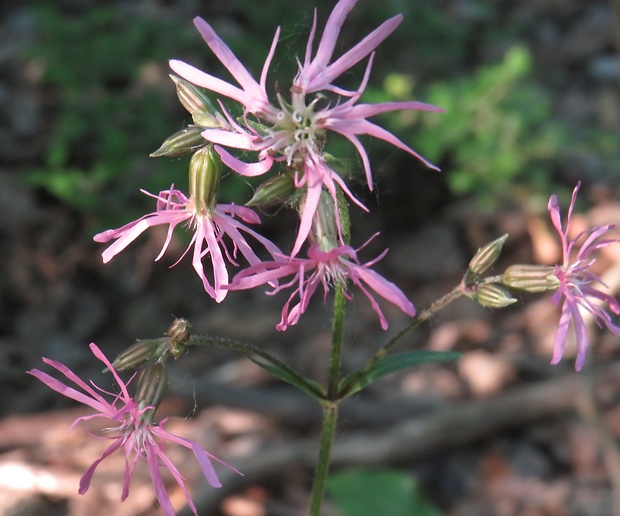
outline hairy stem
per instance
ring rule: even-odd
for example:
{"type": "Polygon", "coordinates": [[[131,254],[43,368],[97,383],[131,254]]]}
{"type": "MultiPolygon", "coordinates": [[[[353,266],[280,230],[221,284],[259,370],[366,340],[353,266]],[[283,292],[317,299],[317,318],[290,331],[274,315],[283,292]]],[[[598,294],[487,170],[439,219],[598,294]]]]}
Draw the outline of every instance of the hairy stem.
{"type": "Polygon", "coordinates": [[[321,506],[325,491],[326,483],[329,472],[330,458],[336,430],[338,409],[338,388],[340,376],[342,343],[345,305],[344,284],[339,284],[335,290],[334,309],[334,314],[332,326],[332,340],[327,391],[327,401],[323,403],[323,418],[318,461],[315,469],[310,504],[309,516],[319,516],[321,506]]]}

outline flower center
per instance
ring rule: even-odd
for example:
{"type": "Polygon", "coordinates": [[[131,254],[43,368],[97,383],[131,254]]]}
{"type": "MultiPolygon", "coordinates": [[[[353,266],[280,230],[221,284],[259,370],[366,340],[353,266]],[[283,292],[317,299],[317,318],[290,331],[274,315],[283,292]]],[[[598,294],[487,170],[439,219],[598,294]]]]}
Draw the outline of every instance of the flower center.
{"type": "Polygon", "coordinates": [[[325,130],[320,126],[315,108],[320,97],[315,98],[310,104],[306,105],[303,94],[293,93],[292,104],[287,103],[279,93],[278,98],[281,109],[274,124],[274,128],[269,131],[269,135],[278,142],[277,148],[285,157],[288,166],[294,166],[299,163],[309,154],[319,154],[325,142],[325,130]]]}

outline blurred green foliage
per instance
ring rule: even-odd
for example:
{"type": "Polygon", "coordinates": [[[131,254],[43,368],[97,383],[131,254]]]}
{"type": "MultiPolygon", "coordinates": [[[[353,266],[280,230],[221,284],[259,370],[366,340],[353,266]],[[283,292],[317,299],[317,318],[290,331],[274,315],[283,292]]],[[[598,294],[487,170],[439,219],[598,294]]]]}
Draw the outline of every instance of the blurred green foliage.
{"type": "Polygon", "coordinates": [[[163,107],[163,87],[168,88],[166,73],[167,58],[189,45],[188,33],[171,22],[130,15],[117,6],[96,6],[71,16],[53,4],[41,4],[35,9],[38,40],[28,51],[29,57],[40,65],[54,108],[48,142],[42,165],[26,174],[30,184],[47,189],[54,195],[78,209],[104,218],[107,223],[125,222],[131,214],[140,212],[133,207],[143,203],[138,187],[155,192],[174,181],[185,183],[186,164],[169,160],[148,160],[147,156],[182,121],[166,119],[163,107]]]}
{"type": "Polygon", "coordinates": [[[530,54],[526,48],[518,46],[507,50],[502,63],[479,67],[472,76],[431,85],[426,100],[445,109],[444,115],[424,118],[421,129],[414,143],[429,159],[437,161],[447,159],[449,166],[445,171],[449,186],[456,193],[473,193],[484,205],[514,196],[515,182],[536,189],[548,191],[554,168],[569,144],[568,136],[560,124],[554,121],[550,96],[528,78],[532,67],[530,54]]]}
{"type": "Polygon", "coordinates": [[[381,470],[351,469],[339,473],[330,475],[328,479],[327,488],[330,499],[334,502],[343,516],[375,516],[379,515],[400,516],[441,516],[438,508],[425,499],[414,479],[409,475],[403,472],[395,470],[381,470]]]}
{"type": "Polygon", "coordinates": [[[525,47],[516,46],[508,50],[501,63],[480,66],[473,74],[430,84],[422,95],[414,95],[415,83],[411,76],[393,73],[385,77],[383,89],[374,93],[375,101],[391,99],[405,100],[415,96],[444,109],[444,113],[438,114],[404,113],[392,118],[392,131],[402,136],[406,143],[433,162],[441,165],[449,188],[457,195],[472,194],[483,207],[492,208],[504,199],[513,198],[517,185],[533,190],[549,191],[554,170],[570,144],[570,139],[561,125],[553,120],[551,97],[529,77],[532,65],[530,55],[525,47]]]}

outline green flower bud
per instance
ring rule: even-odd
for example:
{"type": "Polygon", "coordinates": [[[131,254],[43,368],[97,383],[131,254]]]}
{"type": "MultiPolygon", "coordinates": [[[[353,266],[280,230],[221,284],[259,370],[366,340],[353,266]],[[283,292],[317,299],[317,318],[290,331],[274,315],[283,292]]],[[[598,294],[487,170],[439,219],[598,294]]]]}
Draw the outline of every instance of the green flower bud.
{"type": "Polygon", "coordinates": [[[218,114],[213,114],[208,112],[202,111],[197,111],[192,114],[192,119],[195,125],[200,126],[202,129],[207,128],[218,128],[222,127],[222,123],[220,122],[220,118],[218,114]]]}
{"type": "Polygon", "coordinates": [[[112,363],[112,367],[118,371],[124,371],[136,368],[150,360],[159,359],[167,351],[169,344],[169,339],[165,337],[163,338],[148,340],[139,340],[134,344],[119,354],[112,363]]]}
{"type": "MultiPolygon", "coordinates": [[[[317,245],[321,250],[326,251],[330,250],[338,245],[338,225],[333,201],[331,197],[327,192],[323,190],[320,196],[318,206],[313,218],[311,230],[309,236],[312,243],[317,245]]],[[[299,212],[302,214],[305,198],[299,203],[299,212]]]]}
{"type": "Polygon", "coordinates": [[[482,284],[472,296],[473,299],[483,306],[490,308],[503,308],[516,302],[518,300],[511,296],[509,291],[500,285],[494,284],[482,284]]]}
{"type": "Polygon", "coordinates": [[[193,200],[195,213],[200,213],[208,211],[212,208],[215,201],[215,197],[221,176],[221,160],[218,154],[214,150],[212,145],[207,145],[194,153],[190,161],[189,170],[189,186],[191,199],[193,200]]]}
{"type": "Polygon", "coordinates": [[[204,91],[204,90],[185,80],[175,75],[170,74],[170,78],[175,82],[177,95],[181,103],[189,113],[193,115],[196,112],[208,112],[215,113],[217,111],[209,98],[204,91]]]}
{"type": "Polygon", "coordinates": [[[483,274],[489,270],[497,261],[501,253],[502,248],[509,234],[504,234],[503,236],[493,241],[478,249],[478,250],[470,262],[469,269],[473,274],[478,276],[483,274]]]}
{"type": "Polygon", "coordinates": [[[530,292],[540,292],[557,289],[561,284],[555,274],[555,267],[536,265],[512,265],[506,269],[502,276],[502,283],[509,287],[530,292]]]}
{"type": "Polygon", "coordinates": [[[144,409],[152,406],[152,410],[145,411],[144,417],[151,421],[155,411],[160,404],[167,393],[168,389],[168,375],[164,365],[156,361],[142,370],[138,377],[136,393],[134,397],[139,409],[144,409]]]}
{"type": "Polygon", "coordinates": [[[294,175],[291,173],[285,173],[269,179],[259,185],[251,199],[246,204],[246,206],[256,206],[267,207],[275,205],[287,204],[297,192],[294,182],[294,175]]]}
{"type": "Polygon", "coordinates": [[[177,157],[185,155],[195,151],[206,145],[208,143],[201,135],[203,128],[196,125],[189,125],[189,126],[175,133],[167,138],[158,149],[149,155],[151,157],[160,157],[164,156],[177,157]]]}

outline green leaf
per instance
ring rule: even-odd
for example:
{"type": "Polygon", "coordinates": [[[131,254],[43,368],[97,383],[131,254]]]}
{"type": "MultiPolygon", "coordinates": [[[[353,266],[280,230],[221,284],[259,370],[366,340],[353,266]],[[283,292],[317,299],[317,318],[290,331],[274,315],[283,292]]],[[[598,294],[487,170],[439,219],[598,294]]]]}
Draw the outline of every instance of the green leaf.
{"type": "Polygon", "coordinates": [[[311,380],[304,378],[288,368],[272,362],[268,363],[246,354],[246,357],[260,367],[276,377],[296,387],[320,402],[320,401],[326,399],[323,390],[319,384],[311,380]]]}
{"type": "Polygon", "coordinates": [[[394,470],[375,470],[354,469],[332,475],[327,479],[327,488],[331,499],[340,510],[341,516],[374,516],[378,515],[401,516],[440,516],[440,510],[425,499],[414,479],[406,473],[394,470]]]}
{"type": "Polygon", "coordinates": [[[191,335],[187,342],[187,346],[207,345],[220,347],[235,350],[274,376],[298,388],[315,399],[320,403],[326,399],[325,392],[319,384],[303,377],[286,364],[274,356],[259,347],[234,340],[222,338],[214,336],[205,336],[191,335]]]}
{"type": "Polygon", "coordinates": [[[368,371],[362,372],[362,369],[355,370],[347,375],[340,383],[340,390],[347,388],[347,395],[357,392],[367,385],[379,378],[394,372],[418,366],[424,364],[436,363],[456,360],[460,358],[463,354],[456,352],[426,351],[426,350],[389,355],[381,359],[371,367],[368,371]]]}

